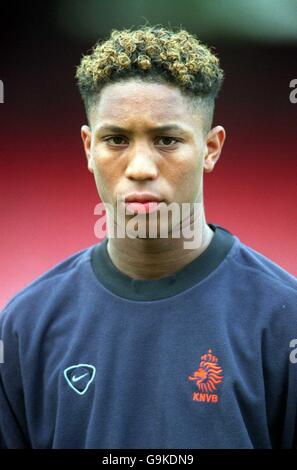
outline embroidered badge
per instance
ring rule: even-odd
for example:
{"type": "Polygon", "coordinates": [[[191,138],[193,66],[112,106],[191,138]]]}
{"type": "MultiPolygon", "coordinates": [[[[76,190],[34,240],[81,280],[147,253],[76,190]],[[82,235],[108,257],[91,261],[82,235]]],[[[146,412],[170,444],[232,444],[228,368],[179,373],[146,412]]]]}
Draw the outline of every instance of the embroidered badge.
{"type": "Polygon", "coordinates": [[[210,348],[207,353],[201,356],[201,359],[197,370],[192,373],[192,375],[188,376],[188,380],[195,381],[198,388],[200,392],[193,392],[193,401],[206,402],[217,403],[219,400],[219,396],[215,393],[217,389],[217,385],[221,383],[223,378],[222,374],[223,370],[218,363],[218,358],[212,354],[212,350],[210,348]]]}
{"type": "Polygon", "coordinates": [[[80,364],[67,367],[64,371],[64,376],[68,384],[74,391],[80,395],[85,394],[93,380],[95,376],[96,370],[94,366],[87,364],[80,364]]]}

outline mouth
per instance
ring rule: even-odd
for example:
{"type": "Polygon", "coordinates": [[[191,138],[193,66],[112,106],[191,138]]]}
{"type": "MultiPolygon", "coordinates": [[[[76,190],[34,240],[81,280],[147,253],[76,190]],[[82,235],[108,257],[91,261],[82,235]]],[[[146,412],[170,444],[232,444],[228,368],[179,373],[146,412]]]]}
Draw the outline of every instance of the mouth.
{"type": "Polygon", "coordinates": [[[156,201],[152,201],[148,200],[150,201],[140,201],[142,202],[137,201],[125,202],[125,205],[128,212],[135,213],[135,212],[140,213],[151,213],[157,210],[162,201],[158,202],[156,201]]]}
{"type": "Polygon", "coordinates": [[[156,195],[147,193],[136,193],[126,196],[124,199],[125,206],[128,212],[135,213],[151,213],[157,210],[159,205],[165,201],[156,195]]]}

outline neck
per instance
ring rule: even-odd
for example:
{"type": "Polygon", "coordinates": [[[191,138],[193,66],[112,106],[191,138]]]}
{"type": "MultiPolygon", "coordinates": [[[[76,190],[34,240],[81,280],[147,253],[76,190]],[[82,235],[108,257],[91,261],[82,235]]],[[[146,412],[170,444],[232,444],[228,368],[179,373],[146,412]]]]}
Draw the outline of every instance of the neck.
{"type": "Polygon", "coordinates": [[[137,279],[155,279],[171,275],[181,269],[200,255],[208,246],[214,234],[213,230],[206,224],[204,213],[198,228],[200,234],[200,242],[198,247],[184,249],[184,242],[190,241],[183,237],[177,238],[136,238],[132,239],[128,237],[124,238],[109,238],[107,245],[108,253],[114,265],[122,272],[132,278],[137,279]]]}

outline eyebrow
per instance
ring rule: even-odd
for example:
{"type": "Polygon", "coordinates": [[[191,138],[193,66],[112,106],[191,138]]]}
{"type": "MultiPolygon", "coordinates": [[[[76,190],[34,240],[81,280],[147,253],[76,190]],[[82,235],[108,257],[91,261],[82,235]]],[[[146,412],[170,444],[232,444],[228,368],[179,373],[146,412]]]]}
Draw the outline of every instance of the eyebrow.
{"type": "MultiPolygon", "coordinates": [[[[151,132],[157,131],[160,132],[173,131],[177,131],[182,134],[188,134],[187,130],[180,126],[176,124],[167,124],[169,125],[157,126],[150,129],[151,132]]],[[[96,133],[104,131],[115,132],[131,132],[130,130],[125,128],[113,125],[109,125],[108,124],[97,127],[95,130],[96,133]]]]}

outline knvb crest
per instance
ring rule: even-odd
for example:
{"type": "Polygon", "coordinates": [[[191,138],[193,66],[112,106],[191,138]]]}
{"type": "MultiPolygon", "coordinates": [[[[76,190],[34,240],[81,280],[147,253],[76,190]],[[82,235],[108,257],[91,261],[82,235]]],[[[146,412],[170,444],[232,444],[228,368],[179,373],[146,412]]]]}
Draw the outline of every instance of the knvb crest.
{"type": "Polygon", "coordinates": [[[198,388],[199,392],[193,392],[193,401],[206,402],[217,403],[219,399],[217,392],[217,387],[222,381],[223,377],[222,373],[223,371],[218,362],[218,358],[212,354],[212,350],[210,348],[207,353],[201,356],[201,359],[198,368],[191,374],[193,375],[188,376],[188,380],[195,382],[198,388]]]}

